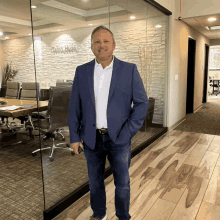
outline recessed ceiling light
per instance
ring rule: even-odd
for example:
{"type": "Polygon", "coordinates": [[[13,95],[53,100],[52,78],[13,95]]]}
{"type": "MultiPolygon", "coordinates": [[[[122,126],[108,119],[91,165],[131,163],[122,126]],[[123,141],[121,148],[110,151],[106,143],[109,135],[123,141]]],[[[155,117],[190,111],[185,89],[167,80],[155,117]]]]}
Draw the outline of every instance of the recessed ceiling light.
{"type": "Polygon", "coordinates": [[[130,19],[135,19],[137,17],[134,16],[130,16],[130,19]]]}
{"type": "Polygon", "coordinates": [[[0,36],[3,36],[3,32],[0,32],[0,36]]]}
{"type": "Polygon", "coordinates": [[[161,28],[163,26],[159,25],[154,26],[157,28],[161,28]]]}
{"type": "Polygon", "coordinates": [[[29,34],[29,36],[31,35],[33,34],[29,34]]]}
{"type": "Polygon", "coordinates": [[[56,30],[59,31],[60,31],[60,29],[56,30]]]}
{"type": "Polygon", "coordinates": [[[5,37],[5,39],[9,39],[9,37],[5,37]]]}
{"type": "Polygon", "coordinates": [[[32,6],[30,7],[34,9],[37,8],[37,6],[33,6],[35,5],[32,6]]]}
{"type": "Polygon", "coordinates": [[[89,24],[89,26],[92,26],[94,24],[89,24]]]}
{"type": "Polygon", "coordinates": [[[209,21],[216,21],[217,19],[213,17],[212,17],[207,20],[209,21]]]}
{"type": "Polygon", "coordinates": [[[214,26],[210,27],[210,30],[216,30],[220,29],[220,26],[214,26]]]}

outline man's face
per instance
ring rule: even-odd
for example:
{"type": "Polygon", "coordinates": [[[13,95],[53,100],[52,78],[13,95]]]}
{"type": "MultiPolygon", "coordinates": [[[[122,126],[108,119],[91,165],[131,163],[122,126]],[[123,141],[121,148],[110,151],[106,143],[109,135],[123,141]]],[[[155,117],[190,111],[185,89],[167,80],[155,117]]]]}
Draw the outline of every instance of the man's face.
{"type": "Polygon", "coordinates": [[[98,61],[103,61],[107,60],[112,56],[113,52],[115,49],[115,45],[113,42],[113,38],[110,32],[106,30],[100,30],[96,32],[95,32],[92,38],[92,41],[91,48],[98,61]]]}

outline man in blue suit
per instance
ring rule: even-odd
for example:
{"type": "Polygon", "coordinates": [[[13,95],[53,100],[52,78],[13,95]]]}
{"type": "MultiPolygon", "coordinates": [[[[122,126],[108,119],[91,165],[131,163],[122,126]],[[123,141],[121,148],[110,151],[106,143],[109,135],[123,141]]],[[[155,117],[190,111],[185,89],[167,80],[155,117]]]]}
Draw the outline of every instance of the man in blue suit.
{"type": "Polygon", "coordinates": [[[90,202],[93,213],[89,220],[107,220],[106,209],[106,197],[104,181],[105,164],[107,155],[114,178],[115,190],[115,200],[116,216],[121,220],[127,220],[131,218],[129,213],[130,199],[130,185],[129,170],[131,158],[131,153],[130,149],[132,137],[136,134],[142,125],[148,109],[149,103],[143,84],[136,65],[122,61],[113,56],[113,52],[116,46],[113,33],[107,28],[103,26],[99,26],[93,30],[91,37],[91,48],[96,58],[90,62],[77,67],[76,69],[69,106],[68,122],[69,126],[71,146],[76,154],[78,154],[78,149],[81,144],[84,149],[84,154],[86,158],[89,178],[90,198],[90,202]],[[130,106],[133,101],[133,107],[130,106]]]}

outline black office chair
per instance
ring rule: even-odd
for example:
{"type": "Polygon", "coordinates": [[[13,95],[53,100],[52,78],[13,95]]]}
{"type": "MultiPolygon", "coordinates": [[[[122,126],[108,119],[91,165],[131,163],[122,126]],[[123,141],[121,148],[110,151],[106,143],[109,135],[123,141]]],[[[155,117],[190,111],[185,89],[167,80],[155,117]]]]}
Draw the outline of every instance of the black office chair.
{"type": "Polygon", "coordinates": [[[55,144],[54,140],[57,135],[59,135],[63,138],[61,139],[64,140],[64,137],[60,131],[60,128],[67,126],[68,126],[68,116],[69,102],[72,90],[72,86],[67,87],[67,86],[64,87],[51,87],[50,90],[50,98],[48,108],[48,117],[44,119],[34,121],[34,127],[37,128],[39,122],[39,126],[40,132],[52,138],[53,141],[52,146],[40,149],[38,149],[32,152],[32,156],[36,156],[36,153],[43,150],[50,149],[51,151],[49,157],[50,161],[53,161],[53,153],[56,148],[65,149],[71,151],[71,154],[74,155],[74,150],[68,147],[69,145],[64,142],[64,143],[55,144]],[[67,146],[63,147],[57,147],[62,144],[62,146],[64,144],[67,146]]]}
{"type": "MultiPolygon", "coordinates": [[[[210,75],[209,77],[209,86],[212,88],[212,91],[216,92],[215,91],[215,89],[216,87],[218,90],[219,91],[219,85],[215,83],[214,82],[211,77],[210,75]],[[213,89],[213,87],[214,89],[213,91],[213,89]]],[[[211,93],[209,92],[210,95],[213,95],[215,93],[211,93]]],[[[217,92],[216,97],[218,94],[217,92]]],[[[209,90],[210,90],[210,89],[209,88],[209,90]]]]}
{"type": "MultiPolygon", "coordinates": [[[[19,82],[11,81],[7,81],[7,87],[6,94],[4,98],[9,99],[18,99],[18,96],[20,88],[20,84],[19,82]]],[[[0,116],[1,120],[0,124],[3,125],[8,124],[8,117],[1,116],[1,118],[0,116]],[[5,117],[7,121],[7,122],[4,121],[5,117]]]]}

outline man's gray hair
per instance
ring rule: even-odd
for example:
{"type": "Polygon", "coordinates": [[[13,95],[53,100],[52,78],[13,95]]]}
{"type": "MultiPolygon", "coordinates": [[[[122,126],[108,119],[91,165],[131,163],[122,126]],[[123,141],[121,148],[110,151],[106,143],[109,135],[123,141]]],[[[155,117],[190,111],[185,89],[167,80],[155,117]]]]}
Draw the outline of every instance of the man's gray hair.
{"type": "Polygon", "coordinates": [[[115,41],[114,36],[110,29],[106,28],[106,27],[102,25],[97,27],[92,31],[91,38],[91,44],[92,42],[92,38],[95,33],[96,32],[100,30],[105,30],[109,31],[112,36],[114,44],[115,44],[115,41]]]}

